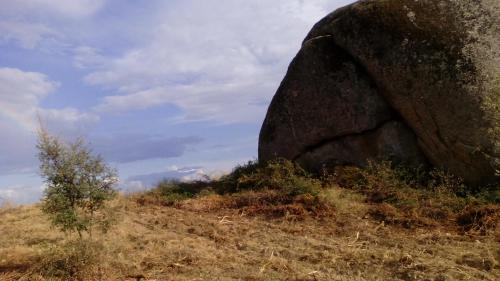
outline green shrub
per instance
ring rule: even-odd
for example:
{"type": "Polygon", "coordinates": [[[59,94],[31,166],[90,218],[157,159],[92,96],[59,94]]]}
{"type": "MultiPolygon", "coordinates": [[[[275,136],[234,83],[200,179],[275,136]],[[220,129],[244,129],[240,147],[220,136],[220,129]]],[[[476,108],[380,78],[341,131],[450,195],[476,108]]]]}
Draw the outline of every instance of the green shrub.
{"type": "Polygon", "coordinates": [[[239,180],[244,176],[248,176],[256,173],[260,165],[257,161],[249,161],[245,164],[236,166],[231,173],[222,177],[217,181],[214,184],[216,191],[221,194],[238,192],[250,188],[243,183],[239,180]]]}
{"type": "Polygon", "coordinates": [[[266,189],[279,191],[283,194],[290,196],[295,196],[303,194],[309,194],[316,195],[321,187],[321,181],[312,177],[298,165],[288,160],[281,159],[268,162],[264,166],[254,162],[249,162],[247,165],[238,167],[229,175],[221,179],[217,190],[222,193],[232,193],[247,190],[257,190],[266,189]]]}
{"type": "Polygon", "coordinates": [[[321,181],[312,177],[296,164],[287,160],[275,160],[262,165],[255,161],[251,161],[244,165],[236,167],[233,172],[217,180],[182,182],[167,179],[162,181],[152,190],[137,198],[137,202],[142,205],[149,203],[171,206],[187,199],[209,195],[217,193],[224,198],[226,207],[237,208],[243,208],[245,212],[257,214],[268,212],[284,214],[292,210],[306,214],[324,212],[328,208],[318,195],[322,185],[321,181]]]}
{"type": "Polygon", "coordinates": [[[91,236],[93,226],[101,226],[101,230],[108,230],[110,219],[109,213],[104,212],[106,202],[117,194],[113,188],[118,179],[115,170],[109,168],[101,157],[92,155],[91,151],[81,139],[71,144],[65,144],[56,137],[49,134],[44,130],[40,130],[37,148],[39,149],[40,171],[47,187],[44,192],[42,207],[43,212],[49,215],[53,225],[65,232],[77,232],[81,238],[83,232],[88,232],[91,236]]]}
{"type": "Polygon", "coordinates": [[[197,191],[192,189],[192,183],[182,183],[178,181],[174,180],[163,180],[158,184],[156,188],[153,192],[158,194],[159,198],[163,203],[167,205],[171,205],[177,202],[192,198],[197,191]]]}
{"type": "Polygon", "coordinates": [[[500,204],[500,186],[498,185],[493,185],[491,186],[485,187],[484,189],[477,194],[477,197],[482,200],[486,202],[496,204],[500,204]]]}

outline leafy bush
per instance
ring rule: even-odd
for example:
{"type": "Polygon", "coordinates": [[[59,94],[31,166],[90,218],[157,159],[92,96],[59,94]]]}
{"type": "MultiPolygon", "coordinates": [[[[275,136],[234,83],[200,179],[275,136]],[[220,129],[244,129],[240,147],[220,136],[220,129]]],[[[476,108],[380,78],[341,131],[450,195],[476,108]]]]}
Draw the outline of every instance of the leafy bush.
{"type": "Polygon", "coordinates": [[[237,193],[248,190],[271,190],[280,191],[281,194],[289,196],[295,196],[303,194],[311,194],[316,195],[321,187],[321,181],[314,178],[298,165],[289,160],[279,159],[280,160],[270,161],[264,165],[254,161],[250,161],[243,165],[237,166],[231,173],[224,176],[217,180],[212,180],[208,179],[202,181],[182,182],[176,180],[166,179],[160,182],[149,194],[161,197],[169,201],[175,201],[190,198],[200,194],[211,194],[214,192],[220,194],[230,194],[237,193]]]}
{"type": "MultiPolygon", "coordinates": [[[[324,216],[330,208],[326,201],[318,196],[322,185],[320,180],[314,178],[293,162],[281,159],[263,164],[252,161],[237,167],[232,172],[218,180],[212,180],[188,182],[181,182],[170,180],[165,180],[159,183],[155,189],[137,198],[137,202],[141,205],[148,203],[170,206],[175,205],[181,201],[191,198],[209,195],[219,208],[230,208],[239,209],[246,214],[255,214],[273,217],[286,217],[298,219],[307,216],[324,216]],[[219,194],[214,196],[214,192],[219,194]]],[[[209,199],[205,204],[214,205],[209,199]]]]}
{"type": "Polygon", "coordinates": [[[117,194],[113,188],[118,179],[115,170],[109,168],[100,156],[94,156],[90,150],[81,139],[71,144],[65,144],[56,137],[50,135],[44,130],[40,130],[37,148],[39,149],[40,170],[47,186],[45,190],[42,205],[42,209],[50,218],[53,224],[61,230],[67,232],[77,232],[81,238],[83,232],[88,232],[91,236],[93,226],[97,225],[102,226],[101,230],[105,230],[109,227],[110,215],[104,211],[105,203],[117,194]]]}
{"type": "Polygon", "coordinates": [[[291,220],[301,220],[307,217],[323,217],[332,215],[331,204],[319,194],[323,187],[321,180],[315,178],[304,170],[297,164],[291,161],[283,159],[278,159],[265,163],[249,162],[245,165],[237,167],[232,173],[212,183],[225,200],[224,207],[239,209],[244,215],[263,215],[269,218],[285,218],[291,220]]]}
{"type": "Polygon", "coordinates": [[[164,179],[157,184],[155,188],[139,196],[136,200],[139,204],[143,205],[149,203],[167,206],[172,206],[179,202],[195,197],[195,196],[206,195],[213,193],[211,186],[212,182],[210,179],[184,182],[171,179],[164,179]]]}
{"type": "Polygon", "coordinates": [[[251,175],[257,172],[258,169],[261,165],[256,161],[248,161],[246,164],[240,165],[234,168],[231,173],[220,178],[215,184],[216,191],[221,194],[228,193],[233,193],[241,191],[250,188],[240,181],[240,178],[251,175]]]}
{"type": "Polygon", "coordinates": [[[487,202],[489,202],[495,204],[500,204],[500,186],[498,185],[494,185],[483,189],[480,193],[479,191],[478,198],[479,198],[487,202]]]}
{"type": "Polygon", "coordinates": [[[221,194],[230,194],[237,193],[248,190],[258,191],[259,190],[273,190],[284,196],[290,196],[292,197],[304,194],[310,194],[316,196],[321,186],[321,181],[312,177],[296,164],[287,160],[276,160],[263,165],[255,161],[250,161],[246,164],[237,167],[229,174],[224,176],[218,180],[213,180],[186,182],[181,182],[174,180],[162,180],[149,194],[165,205],[172,205],[176,202],[191,198],[199,194],[210,194],[214,192],[221,194]]]}
{"type": "Polygon", "coordinates": [[[157,186],[155,192],[157,192],[163,202],[167,205],[171,205],[176,202],[191,198],[194,196],[195,190],[190,190],[190,183],[182,183],[177,181],[171,180],[162,180],[157,186]]]}
{"type": "Polygon", "coordinates": [[[220,183],[223,187],[218,189],[224,193],[236,192],[244,190],[259,190],[263,189],[276,190],[280,191],[283,195],[296,196],[303,194],[308,194],[317,195],[321,186],[321,181],[312,177],[297,164],[288,160],[280,159],[268,162],[264,165],[260,165],[255,162],[250,162],[245,166],[241,166],[237,168],[229,175],[221,179],[220,183]]]}

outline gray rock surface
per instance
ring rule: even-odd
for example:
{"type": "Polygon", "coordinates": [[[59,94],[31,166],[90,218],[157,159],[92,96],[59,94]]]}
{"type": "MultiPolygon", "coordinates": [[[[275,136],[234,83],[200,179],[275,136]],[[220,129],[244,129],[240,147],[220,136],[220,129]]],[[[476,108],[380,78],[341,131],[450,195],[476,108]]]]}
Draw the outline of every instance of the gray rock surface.
{"type": "Polygon", "coordinates": [[[286,76],[272,102],[262,128],[259,143],[259,158],[264,161],[277,157],[297,160],[313,170],[325,164],[338,163],[350,163],[361,166],[365,165],[367,159],[392,159],[398,162],[422,163],[422,152],[431,163],[464,178],[469,184],[478,185],[500,182],[496,171],[500,170],[500,43],[500,1],[496,0],[364,0],[337,10],[320,21],[307,36],[299,53],[292,63],[286,76]],[[404,124],[391,129],[389,134],[380,131],[390,119],[404,124]]]}
{"type": "Polygon", "coordinates": [[[357,135],[350,135],[326,142],[316,147],[310,149],[295,160],[305,169],[315,171],[320,171],[324,168],[331,168],[335,166],[342,165],[367,166],[370,160],[386,160],[394,162],[405,162],[401,164],[417,167],[426,163],[426,159],[419,149],[414,133],[402,122],[393,120],[384,123],[379,127],[370,131],[366,131],[357,135]]]}

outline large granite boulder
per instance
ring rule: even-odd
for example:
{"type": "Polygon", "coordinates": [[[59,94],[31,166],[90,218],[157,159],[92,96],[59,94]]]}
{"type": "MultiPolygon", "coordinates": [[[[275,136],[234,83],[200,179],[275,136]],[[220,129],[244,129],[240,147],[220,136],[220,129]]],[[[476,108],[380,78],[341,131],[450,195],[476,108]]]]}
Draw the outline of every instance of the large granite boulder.
{"type": "Polygon", "coordinates": [[[351,165],[365,166],[368,160],[386,160],[413,165],[424,164],[428,161],[435,166],[446,169],[463,178],[472,186],[499,182],[500,154],[500,0],[364,0],[337,10],[320,21],[307,36],[299,53],[290,65],[288,72],[272,102],[262,128],[259,143],[259,159],[265,161],[278,157],[296,160],[310,170],[317,170],[326,165],[351,165]]]}

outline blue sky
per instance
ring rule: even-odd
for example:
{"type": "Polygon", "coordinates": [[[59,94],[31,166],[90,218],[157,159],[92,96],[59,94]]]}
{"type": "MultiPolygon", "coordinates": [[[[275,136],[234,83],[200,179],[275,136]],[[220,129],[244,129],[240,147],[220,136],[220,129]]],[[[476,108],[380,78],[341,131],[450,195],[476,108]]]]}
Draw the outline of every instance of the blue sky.
{"type": "Polygon", "coordinates": [[[51,132],[69,141],[81,135],[90,142],[95,152],[101,154],[120,173],[120,189],[140,190],[163,176],[189,179],[203,173],[213,175],[229,171],[233,166],[256,158],[258,134],[268,105],[286,71],[288,64],[299,49],[302,40],[314,23],[331,11],[350,2],[345,0],[144,0],[0,0],[0,132],[0,201],[24,203],[39,200],[44,185],[38,174],[34,133],[39,115],[51,132]]]}

